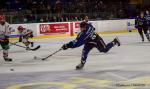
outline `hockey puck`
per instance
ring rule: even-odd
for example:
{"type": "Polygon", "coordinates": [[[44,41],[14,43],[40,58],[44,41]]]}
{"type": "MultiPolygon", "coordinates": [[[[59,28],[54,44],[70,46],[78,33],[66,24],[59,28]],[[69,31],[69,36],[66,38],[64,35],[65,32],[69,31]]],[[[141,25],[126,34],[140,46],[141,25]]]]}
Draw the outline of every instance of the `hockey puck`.
{"type": "Polygon", "coordinates": [[[129,30],[129,32],[132,32],[132,30],[129,30]]]}
{"type": "Polygon", "coordinates": [[[35,57],[34,55],[34,59],[37,59],[36,55],[35,57]]]}
{"type": "Polygon", "coordinates": [[[10,69],[10,71],[14,71],[14,69],[10,69]]]}

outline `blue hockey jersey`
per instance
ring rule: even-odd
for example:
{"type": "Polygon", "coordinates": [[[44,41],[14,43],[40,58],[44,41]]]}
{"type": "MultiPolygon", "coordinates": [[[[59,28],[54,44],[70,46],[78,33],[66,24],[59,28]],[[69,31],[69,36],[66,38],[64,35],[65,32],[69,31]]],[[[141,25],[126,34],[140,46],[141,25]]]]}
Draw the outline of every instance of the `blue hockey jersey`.
{"type": "Polygon", "coordinates": [[[147,25],[147,22],[145,18],[137,17],[135,20],[135,25],[136,29],[138,27],[143,27],[147,25]]]}
{"type": "Polygon", "coordinates": [[[78,47],[84,44],[89,42],[90,40],[95,39],[97,34],[95,32],[95,28],[90,24],[88,24],[85,31],[79,33],[75,40],[71,41],[70,42],[66,44],[69,48],[73,48],[78,47]]]}
{"type": "Polygon", "coordinates": [[[147,22],[147,25],[150,25],[150,14],[146,14],[148,15],[145,15],[145,18],[147,22]]]}

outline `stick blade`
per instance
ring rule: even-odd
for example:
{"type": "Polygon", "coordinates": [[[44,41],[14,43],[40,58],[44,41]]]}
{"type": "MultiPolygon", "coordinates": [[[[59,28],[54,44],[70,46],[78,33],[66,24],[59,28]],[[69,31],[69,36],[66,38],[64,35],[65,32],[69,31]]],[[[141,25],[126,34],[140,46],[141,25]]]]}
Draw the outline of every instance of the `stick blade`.
{"type": "Polygon", "coordinates": [[[47,59],[45,58],[40,59],[43,61],[47,59]]]}
{"type": "Polygon", "coordinates": [[[29,50],[35,51],[41,47],[40,45],[36,47],[32,49],[29,50]]]}
{"type": "Polygon", "coordinates": [[[62,50],[62,48],[60,48],[60,49],[51,54],[46,57],[41,59],[41,60],[45,60],[50,57],[62,50]]]}
{"type": "Polygon", "coordinates": [[[43,61],[52,56],[53,55],[50,55],[44,58],[42,58],[43,61]]]}

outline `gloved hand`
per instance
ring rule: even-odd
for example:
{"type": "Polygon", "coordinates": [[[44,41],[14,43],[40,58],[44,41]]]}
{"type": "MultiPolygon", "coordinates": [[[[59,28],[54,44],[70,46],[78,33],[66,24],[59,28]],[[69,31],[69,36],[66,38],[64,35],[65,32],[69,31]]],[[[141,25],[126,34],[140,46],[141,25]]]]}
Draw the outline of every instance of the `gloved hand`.
{"type": "Polygon", "coordinates": [[[63,50],[67,50],[68,48],[66,44],[65,44],[61,47],[63,50]]]}
{"type": "Polygon", "coordinates": [[[19,42],[22,42],[22,37],[20,36],[19,38],[19,42]]]}
{"type": "Polygon", "coordinates": [[[33,38],[33,34],[31,34],[30,37],[33,38]]]}
{"type": "Polygon", "coordinates": [[[31,32],[27,34],[27,36],[33,38],[33,32],[31,32]]]}

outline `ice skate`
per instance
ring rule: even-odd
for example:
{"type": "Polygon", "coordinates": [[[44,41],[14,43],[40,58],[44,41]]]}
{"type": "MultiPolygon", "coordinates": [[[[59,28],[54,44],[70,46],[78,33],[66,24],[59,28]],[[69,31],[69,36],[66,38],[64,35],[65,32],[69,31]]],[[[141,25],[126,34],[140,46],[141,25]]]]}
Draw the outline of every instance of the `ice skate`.
{"type": "Polygon", "coordinates": [[[76,70],[79,70],[83,68],[84,67],[85,61],[81,61],[81,63],[76,66],[76,70]]]}
{"type": "Polygon", "coordinates": [[[29,51],[31,49],[28,47],[26,47],[26,50],[29,51]]]}
{"type": "Polygon", "coordinates": [[[34,45],[33,41],[32,43],[31,41],[31,47],[35,46],[34,45]]]}
{"type": "Polygon", "coordinates": [[[4,57],[4,60],[7,62],[12,62],[12,59],[7,57],[4,57]]]}
{"type": "Polygon", "coordinates": [[[118,37],[117,36],[114,40],[114,44],[118,46],[122,45],[121,44],[118,37]]]}

